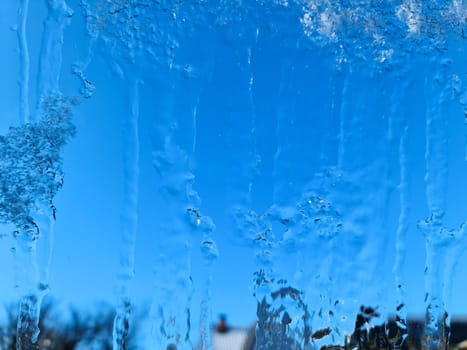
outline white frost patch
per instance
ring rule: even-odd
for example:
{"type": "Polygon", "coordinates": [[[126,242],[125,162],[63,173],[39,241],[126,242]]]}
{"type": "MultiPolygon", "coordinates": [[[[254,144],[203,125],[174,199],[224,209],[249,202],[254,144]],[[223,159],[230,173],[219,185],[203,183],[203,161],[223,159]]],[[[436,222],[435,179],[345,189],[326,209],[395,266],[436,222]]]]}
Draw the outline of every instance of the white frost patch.
{"type": "Polygon", "coordinates": [[[391,60],[392,56],[393,58],[394,51],[393,49],[389,49],[387,50],[382,50],[378,58],[378,62],[382,63],[388,60],[391,60]]]}
{"type": "Polygon", "coordinates": [[[464,1],[460,0],[453,0],[449,10],[448,15],[450,15],[461,23],[465,23],[467,20],[467,5],[462,2],[464,1]]]}
{"type": "Polygon", "coordinates": [[[318,32],[322,35],[327,37],[332,40],[337,40],[337,37],[335,29],[336,29],[336,25],[339,21],[339,18],[337,14],[328,8],[325,12],[321,13],[320,18],[320,25],[318,28],[318,32]]]}
{"type": "Polygon", "coordinates": [[[322,12],[318,13],[318,9],[316,3],[312,2],[309,2],[306,7],[303,8],[304,13],[300,21],[303,27],[304,33],[308,36],[312,36],[316,32],[322,36],[327,38],[334,42],[338,41],[338,37],[336,33],[337,26],[340,20],[340,18],[337,13],[333,10],[331,5],[327,3],[326,9],[322,12]]]}
{"type": "Polygon", "coordinates": [[[403,22],[405,22],[408,28],[408,33],[410,37],[414,35],[419,34],[421,26],[422,21],[421,20],[421,7],[420,3],[419,3],[414,0],[406,0],[397,8],[396,13],[397,17],[403,22]]]}

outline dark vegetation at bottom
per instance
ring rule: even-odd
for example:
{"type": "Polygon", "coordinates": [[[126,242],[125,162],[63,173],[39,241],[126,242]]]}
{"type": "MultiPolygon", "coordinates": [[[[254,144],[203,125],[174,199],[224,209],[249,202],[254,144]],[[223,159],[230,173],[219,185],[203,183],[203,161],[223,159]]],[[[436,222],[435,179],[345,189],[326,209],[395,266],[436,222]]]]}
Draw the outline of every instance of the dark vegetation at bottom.
{"type": "MultiPolygon", "coordinates": [[[[434,348],[423,344],[433,340],[428,333],[425,333],[425,319],[421,317],[405,320],[390,318],[384,325],[369,327],[373,318],[379,319],[380,315],[376,308],[362,306],[356,317],[352,334],[346,338],[345,344],[339,344],[323,346],[319,350],[416,350],[434,348]]],[[[257,325],[259,332],[251,334],[254,339],[258,334],[259,338],[246,343],[250,344],[244,346],[243,350],[255,350],[255,342],[259,340],[256,350],[276,350],[277,343],[281,345],[280,350],[297,350],[315,348],[313,342],[321,339],[325,340],[332,332],[331,327],[315,330],[308,329],[306,321],[300,334],[296,334],[289,327],[291,320],[284,306],[277,307],[273,310],[270,304],[264,300],[258,304],[259,321],[257,325]]],[[[467,319],[455,319],[450,322],[450,327],[446,326],[447,313],[438,322],[438,331],[440,335],[438,349],[456,349],[458,344],[467,340],[467,319]]],[[[292,288],[282,288],[283,295],[292,295],[292,298],[303,311],[303,320],[307,320],[309,316],[307,308],[301,301],[298,291],[292,288]]]]}
{"type": "MultiPolygon", "coordinates": [[[[113,324],[115,313],[113,306],[107,304],[101,303],[95,306],[92,312],[83,312],[71,307],[65,316],[55,307],[53,302],[45,300],[42,305],[39,323],[40,333],[38,339],[38,349],[43,350],[79,350],[89,349],[112,350],[112,340],[113,324]]],[[[16,350],[16,342],[18,311],[17,304],[9,304],[6,308],[7,317],[5,323],[0,325],[0,350],[16,350]]],[[[127,350],[133,350],[137,349],[136,342],[136,337],[134,332],[130,332],[128,343],[127,350]]]]}
{"type": "MultiPolygon", "coordinates": [[[[115,312],[112,305],[102,303],[93,308],[93,312],[84,312],[71,308],[66,316],[61,314],[50,300],[43,303],[39,324],[40,332],[38,340],[38,350],[78,350],[89,349],[112,350],[112,335],[115,312]]],[[[320,350],[392,350],[396,349],[405,350],[417,350],[422,349],[422,341],[425,327],[423,318],[409,318],[407,322],[407,333],[404,341],[395,319],[390,319],[386,324],[368,329],[366,327],[371,318],[379,316],[374,308],[362,307],[356,318],[354,331],[348,339],[347,343],[342,345],[324,346],[320,350]]],[[[11,304],[6,307],[7,317],[5,322],[0,325],[0,350],[16,350],[16,340],[18,312],[17,304],[11,304]]],[[[301,349],[301,346],[281,322],[273,322],[268,325],[269,331],[264,335],[272,341],[280,335],[281,339],[279,347],[283,349],[280,345],[288,344],[286,350],[301,349]]],[[[455,319],[451,322],[450,333],[450,348],[467,339],[467,319],[455,319]]],[[[141,317],[134,317],[127,343],[126,350],[138,350],[136,335],[139,325],[137,321],[141,317]]],[[[242,350],[254,350],[256,341],[255,326],[248,331],[247,341],[243,346],[242,350]]],[[[330,333],[330,329],[322,329],[310,334],[311,339],[320,339],[330,333]]],[[[274,341],[264,348],[274,349],[274,341]]],[[[175,350],[176,346],[167,348],[171,350],[175,350]]],[[[228,333],[227,329],[222,333],[228,333]]]]}

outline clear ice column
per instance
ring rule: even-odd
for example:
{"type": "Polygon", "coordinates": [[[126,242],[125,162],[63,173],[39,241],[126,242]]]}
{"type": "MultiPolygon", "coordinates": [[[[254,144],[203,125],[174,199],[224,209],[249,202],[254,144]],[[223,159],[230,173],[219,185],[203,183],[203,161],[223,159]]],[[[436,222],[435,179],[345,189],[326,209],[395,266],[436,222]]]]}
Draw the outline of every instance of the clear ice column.
{"type": "Polygon", "coordinates": [[[134,276],[135,262],[135,247],[137,231],[138,209],[139,156],[139,139],[138,130],[139,108],[139,82],[135,80],[130,83],[130,112],[125,121],[123,131],[124,146],[123,150],[124,166],[124,200],[121,217],[121,237],[120,260],[120,268],[117,278],[117,299],[117,305],[113,331],[113,350],[123,350],[127,348],[128,335],[130,326],[130,318],[132,309],[130,295],[129,291],[130,283],[134,276]]]}

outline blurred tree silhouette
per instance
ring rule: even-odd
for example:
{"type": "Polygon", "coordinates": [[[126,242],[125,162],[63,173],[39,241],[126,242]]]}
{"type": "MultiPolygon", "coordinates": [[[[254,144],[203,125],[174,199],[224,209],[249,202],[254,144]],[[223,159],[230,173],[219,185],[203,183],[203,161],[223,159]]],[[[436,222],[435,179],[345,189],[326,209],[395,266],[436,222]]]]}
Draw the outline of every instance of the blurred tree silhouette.
{"type": "MultiPolygon", "coordinates": [[[[39,323],[40,332],[38,344],[40,350],[90,350],[94,349],[105,350],[112,350],[112,339],[113,321],[115,313],[114,308],[110,305],[105,303],[101,303],[96,306],[92,312],[83,312],[71,307],[68,315],[60,313],[53,301],[48,299],[43,302],[39,323]]],[[[5,350],[16,350],[16,328],[18,309],[16,304],[12,303],[5,306],[6,314],[6,319],[4,323],[0,325],[0,349],[5,350]]],[[[130,333],[129,342],[127,350],[132,350],[136,349],[136,337],[137,323],[130,333]]]]}

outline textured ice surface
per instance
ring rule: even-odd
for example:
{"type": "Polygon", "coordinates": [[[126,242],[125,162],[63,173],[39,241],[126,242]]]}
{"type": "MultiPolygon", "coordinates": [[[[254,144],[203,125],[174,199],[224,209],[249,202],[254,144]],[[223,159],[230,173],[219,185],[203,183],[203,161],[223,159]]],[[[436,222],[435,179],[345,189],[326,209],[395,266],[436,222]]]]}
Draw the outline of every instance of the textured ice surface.
{"type": "Polygon", "coordinates": [[[25,124],[18,127],[12,127],[6,135],[0,137],[1,158],[0,162],[1,172],[0,178],[2,191],[0,193],[0,221],[4,223],[14,223],[19,230],[23,230],[32,234],[37,230],[33,216],[34,210],[38,209],[40,203],[47,203],[53,207],[53,198],[62,185],[63,177],[60,152],[65,144],[75,134],[75,129],[71,121],[71,108],[75,102],[62,97],[53,97],[42,101],[44,117],[37,122],[25,124]]]}
{"type": "MultiPolygon", "coordinates": [[[[122,217],[121,263],[118,275],[114,349],[124,349],[132,303],[130,289],[135,267],[136,224],[139,219],[140,169],[152,162],[152,185],[157,193],[151,200],[153,227],[142,235],[150,238],[153,267],[152,307],[150,313],[152,332],[146,336],[152,347],[186,349],[193,347],[193,304],[200,304],[200,345],[209,350],[213,270],[225,255],[217,241],[245,248],[254,257],[255,266],[241,273],[251,276],[251,288],[257,303],[257,349],[299,349],[348,343],[352,346],[367,346],[369,329],[386,321],[389,314],[396,313],[400,333],[387,344],[398,345],[406,335],[407,288],[411,277],[404,274],[413,235],[421,235],[425,241],[426,269],[418,273],[425,278],[426,331],[423,346],[427,349],[444,349],[449,328],[451,276],[465,246],[465,212],[460,211],[453,184],[465,167],[466,144],[459,145],[459,132],[465,137],[466,82],[464,34],[467,12],[462,1],[378,1],[336,0],[243,1],[99,0],[70,1],[74,11],[62,1],[49,1],[39,53],[36,92],[42,113],[32,113],[28,101],[31,69],[27,37],[27,1],[21,1],[17,30],[19,49],[19,111],[23,123],[0,138],[0,221],[17,226],[19,234],[35,240],[40,233],[35,215],[48,205],[54,215],[54,198],[63,181],[60,151],[74,133],[69,110],[74,101],[60,96],[62,49],[68,23],[78,17],[89,41],[85,60],[70,67],[81,85],[77,93],[92,102],[98,87],[87,78],[89,68],[100,58],[124,87],[128,108],[123,114],[124,198],[122,217]],[[151,157],[140,158],[140,136],[150,138],[151,157]],[[195,281],[192,261],[201,254],[203,277],[195,281]],[[395,290],[396,300],[391,300],[389,290],[395,290]]],[[[34,299],[33,294],[22,300],[24,311],[34,299]]]]}

